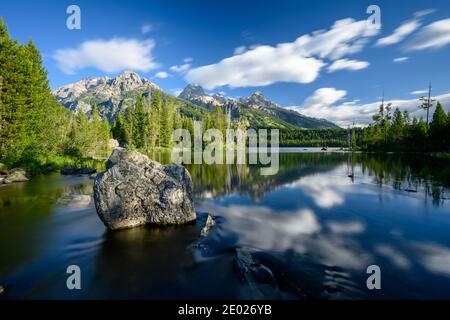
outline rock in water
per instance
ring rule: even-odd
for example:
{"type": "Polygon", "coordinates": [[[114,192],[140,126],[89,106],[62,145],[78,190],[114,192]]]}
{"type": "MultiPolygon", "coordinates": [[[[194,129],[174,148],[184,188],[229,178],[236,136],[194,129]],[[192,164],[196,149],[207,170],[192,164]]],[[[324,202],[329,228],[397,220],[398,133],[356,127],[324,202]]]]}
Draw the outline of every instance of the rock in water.
{"type": "Polygon", "coordinates": [[[75,207],[84,208],[88,208],[91,203],[91,196],[89,195],[65,195],[58,199],[58,203],[62,205],[75,207]]]}
{"type": "Polygon", "coordinates": [[[144,224],[155,224],[162,225],[187,223],[196,219],[196,215],[193,204],[193,182],[188,172],[184,167],[177,165],[163,165],[136,151],[129,151],[121,149],[115,149],[106,163],[106,172],[98,174],[94,183],[94,200],[98,215],[107,227],[113,230],[132,227],[144,224]]]}
{"type": "Polygon", "coordinates": [[[20,182],[25,182],[29,180],[26,176],[26,172],[22,169],[18,168],[13,168],[15,169],[10,170],[8,174],[4,180],[4,183],[9,184],[7,183],[20,182]]]}
{"type": "Polygon", "coordinates": [[[213,217],[209,214],[208,215],[205,224],[201,231],[201,236],[203,237],[207,236],[210,231],[214,226],[215,225],[215,221],[213,217]]]}

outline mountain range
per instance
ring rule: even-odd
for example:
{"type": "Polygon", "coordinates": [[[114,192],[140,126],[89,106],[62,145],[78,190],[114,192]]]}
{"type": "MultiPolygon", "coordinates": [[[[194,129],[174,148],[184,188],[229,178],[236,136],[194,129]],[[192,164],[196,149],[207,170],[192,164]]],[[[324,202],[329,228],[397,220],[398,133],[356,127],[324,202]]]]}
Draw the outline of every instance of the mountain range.
{"type": "Polygon", "coordinates": [[[189,84],[177,97],[184,100],[211,110],[218,104],[231,112],[233,118],[239,118],[239,116],[245,116],[249,120],[253,127],[275,127],[291,129],[306,128],[338,128],[338,126],[331,122],[324,119],[311,118],[294,111],[285,108],[269,100],[260,92],[256,92],[248,97],[243,97],[239,99],[230,98],[223,95],[215,93],[211,95],[206,94],[201,86],[194,84],[189,84]]]}
{"type": "Polygon", "coordinates": [[[186,116],[201,119],[205,113],[212,110],[218,105],[231,114],[232,119],[237,119],[245,117],[252,128],[277,128],[281,129],[318,128],[339,128],[333,123],[326,120],[307,117],[295,111],[289,110],[269,100],[260,92],[256,92],[250,96],[237,99],[232,98],[216,93],[210,95],[206,94],[202,87],[196,84],[190,84],[176,97],[164,92],[159,86],[131,71],[127,71],[113,78],[106,77],[86,78],[74,83],[57,88],[53,93],[59,102],[68,109],[74,112],[83,112],[87,114],[91,114],[93,105],[97,105],[101,117],[107,117],[110,121],[115,119],[119,112],[124,112],[128,107],[133,105],[137,94],[150,99],[152,94],[156,90],[161,90],[164,100],[171,100],[179,112],[186,116]]]}

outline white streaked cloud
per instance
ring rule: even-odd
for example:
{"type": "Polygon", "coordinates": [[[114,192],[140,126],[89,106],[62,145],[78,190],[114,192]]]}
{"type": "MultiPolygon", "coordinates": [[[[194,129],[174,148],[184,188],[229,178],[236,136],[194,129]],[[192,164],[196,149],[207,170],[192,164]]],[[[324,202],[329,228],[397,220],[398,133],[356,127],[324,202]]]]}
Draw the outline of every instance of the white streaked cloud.
{"type": "Polygon", "coordinates": [[[406,49],[409,50],[437,49],[450,44],[450,18],[436,21],[422,28],[406,45],[406,49]]]}
{"type": "Polygon", "coordinates": [[[186,74],[186,81],[190,83],[197,83],[210,90],[222,86],[237,87],[264,86],[279,82],[310,83],[317,78],[321,70],[326,64],[325,60],[336,60],[348,55],[360,52],[368,42],[369,38],[377,35],[378,29],[368,28],[365,20],[357,21],[349,18],[335,22],[330,29],[317,31],[298,37],[294,42],[281,43],[274,46],[262,45],[251,47],[246,51],[240,47],[236,50],[234,55],[216,63],[192,69],[186,74]]]}
{"type": "Polygon", "coordinates": [[[186,63],[185,64],[179,65],[174,65],[170,67],[170,70],[176,72],[180,73],[185,72],[190,69],[191,65],[192,64],[186,63]]]}
{"type": "Polygon", "coordinates": [[[155,75],[155,77],[162,79],[163,79],[167,78],[171,76],[169,73],[162,71],[158,72],[155,75]]]}
{"type": "Polygon", "coordinates": [[[429,15],[435,12],[435,9],[427,9],[419,11],[418,11],[414,13],[415,17],[419,17],[418,18],[428,15],[429,15]]]}
{"type": "Polygon", "coordinates": [[[428,90],[426,89],[422,90],[417,90],[410,93],[410,94],[415,95],[419,95],[423,94],[428,93],[428,90]]]}
{"type": "Polygon", "coordinates": [[[410,59],[408,58],[410,57],[403,56],[405,57],[398,57],[393,59],[393,62],[398,63],[405,62],[410,59]]]}
{"type": "Polygon", "coordinates": [[[354,60],[346,59],[340,59],[335,61],[330,65],[329,65],[327,69],[329,73],[331,73],[340,70],[353,70],[353,71],[367,68],[370,64],[369,62],[363,61],[354,60]]]}
{"type": "Polygon", "coordinates": [[[95,68],[107,73],[113,73],[125,70],[141,71],[146,72],[157,67],[157,63],[153,60],[152,51],[155,45],[154,40],[142,40],[123,38],[113,38],[109,40],[94,40],[86,41],[76,48],[56,50],[53,57],[56,61],[59,68],[66,74],[74,74],[79,70],[86,68],[95,68]]]}
{"type": "Polygon", "coordinates": [[[395,44],[401,42],[404,38],[418,29],[421,25],[421,24],[418,19],[414,19],[405,22],[395,29],[393,33],[390,35],[386,37],[381,38],[376,42],[376,46],[385,46],[395,44]]]}

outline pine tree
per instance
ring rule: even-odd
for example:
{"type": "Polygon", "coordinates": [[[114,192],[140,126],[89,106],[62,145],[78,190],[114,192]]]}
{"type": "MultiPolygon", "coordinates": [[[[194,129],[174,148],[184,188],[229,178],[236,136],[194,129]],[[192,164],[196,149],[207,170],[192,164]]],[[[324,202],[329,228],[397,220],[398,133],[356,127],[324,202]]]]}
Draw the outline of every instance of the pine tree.
{"type": "Polygon", "coordinates": [[[183,120],[181,116],[178,112],[174,112],[174,125],[173,123],[174,130],[178,129],[182,129],[183,127],[183,120]]]}
{"type": "Polygon", "coordinates": [[[392,144],[396,146],[400,146],[403,141],[403,137],[404,131],[403,133],[404,127],[404,121],[402,112],[397,108],[396,108],[394,112],[394,114],[391,129],[390,139],[392,144]]]}
{"type": "Polygon", "coordinates": [[[108,156],[109,146],[109,140],[111,136],[111,129],[108,121],[105,117],[102,121],[101,130],[102,148],[102,152],[101,156],[104,158],[108,156]]]}
{"type": "Polygon", "coordinates": [[[133,136],[134,146],[137,148],[143,148],[146,144],[146,138],[145,140],[146,135],[145,133],[147,130],[146,124],[147,120],[147,116],[146,114],[141,96],[137,96],[136,100],[133,121],[133,136]]]}
{"type": "Polygon", "coordinates": [[[123,116],[122,113],[119,113],[117,118],[113,123],[112,130],[113,138],[123,143],[128,143],[128,135],[126,130],[126,126],[124,122],[125,121],[123,116]]]}
{"type": "Polygon", "coordinates": [[[134,123],[134,112],[132,107],[128,107],[126,110],[126,114],[124,124],[124,130],[126,134],[126,139],[128,146],[133,147],[134,145],[134,139],[133,141],[134,133],[133,135],[134,129],[133,127],[134,123]]]}
{"type": "Polygon", "coordinates": [[[92,145],[89,146],[90,151],[94,156],[99,150],[101,153],[102,145],[103,141],[101,133],[102,131],[102,126],[101,119],[97,105],[94,105],[92,109],[92,114],[90,123],[89,128],[89,133],[88,133],[92,138],[92,145]]]}
{"type": "Polygon", "coordinates": [[[214,107],[213,118],[214,128],[219,130],[223,133],[225,134],[226,126],[226,121],[225,116],[221,107],[221,106],[218,105],[214,107]]]}
{"type": "Polygon", "coordinates": [[[448,145],[448,141],[449,137],[447,135],[446,137],[447,116],[441,104],[438,102],[431,121],[430,126],[430,136],[432,144],[434,150],[441,150],[448,145]]]}
{"type": "Polygon", "coordinates": [[[174,110],[173,103],[169,102],[164,105],[163,106],[161,112],[161,128],[160,132],[161,138],[161,146],[167,148],[171,147],[172,145],[172,136],[174,125],[174,110]]]}
{"type": "Polygon", "coordinates": [[[214,124],[210,113],[207,113],[204,118],[203,121],[203,127],[205,131],[214,127],[214,124]]]}
{"type": "Polygon", "coordinates": [[[416,150],[422,151],[427,149],[428,147],[428,135],[427,130],[428,132],[428,127],[426,123],[423,119],[419,119],[419,121],[415,116],[413,119],[411,131],[411,140],[416,150]]]}
{"type": "Polygon", "coordinates": [[[93,137],[91,131],[89,120],[86,115],[82,112],[78,112],[75,119],[70,136],[71,144],[71,150],[72,150],[71,154],[76,155],[83,157],[88,156],[91,151],[91,147],[93,144],[93,137]]]}
{"type": "Polygon", "coordinates": [[[14,106],[13,102],[15,97],[14,86],[13,88],[14,82],[15,62],[14,60],[17,49],[17,44],[10,39],[6,25],[0,16],[0,161],[4,158],[7,152],[8,143],[11,135],[12,109],[14,106]]]}
{"type": "Polygon", "coordinates": [[[150,147],[160,146],[160,122],[161,124],[160,115],[160,111],[162,103],[161,98],[161,94],[159,90],[155,90],[152,94],[149,121],[149,129],[148,129],[150,137],[150,144],[149,142],[150,147]]]}
{"type": "Polygon", "coordinates": [[[358,147],[357,146],[356,140],[357,140],[355,127],[352,128],[351,137],[351,146],[352,150],[354,150],[358,147]]]}

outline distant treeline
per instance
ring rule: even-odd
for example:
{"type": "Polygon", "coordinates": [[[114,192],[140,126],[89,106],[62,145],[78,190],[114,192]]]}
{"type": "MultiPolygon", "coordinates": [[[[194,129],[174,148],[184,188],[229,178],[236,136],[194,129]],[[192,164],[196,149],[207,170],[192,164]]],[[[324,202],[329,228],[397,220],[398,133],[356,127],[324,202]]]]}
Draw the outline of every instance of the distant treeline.
{"type": "Polygon", "coordinates": [[[435,151],[450,151],[450,112],[446,114],[441,104],[438,101],[431,120],[429,124],[423,119],[415,117],[411,119],[410,114],[406,111],[401,112],[397,107],[392,113],[392,108],[390,104],[386,105],[381,105],[378,113],[373,116],[373,123],[363,129],[353,130],[352,141],[353,147],[363,150],[386,151],[426,152],[435,151]]]}
{"type": "Polygon", "coordinates": [[[285,147],[301,147],[305,146],[320,147],[324,146],[335,147],[349,147],[355,150],[401,152],[436,152],[441,151],[446,152],[450,152],[450,112],[446,114],[441,104],[438,101],[429,124],[423,118],[411,117],[408,111],[401,111],[397,108],[392,112],[392,106],[382,104],[379,110],[373,117],[373,123],[364,128],[340,129],[319,129],[285,130],[280,133],[280,146],[285,147]]]}
{"type": "Polygon", "coordinates": [[[326,146],[333,147],[344,147],[348,146],[348,131],[344,129],[334,128],[325,128],[321,129],[309,129],[287,130],[281,131],[280,136],[280,147],[304,147],[308,146],[313,147],[322,147],[326,146]]]}

